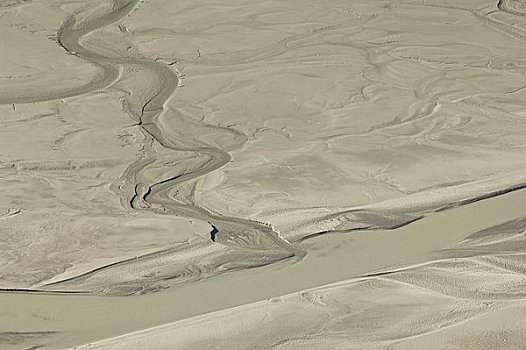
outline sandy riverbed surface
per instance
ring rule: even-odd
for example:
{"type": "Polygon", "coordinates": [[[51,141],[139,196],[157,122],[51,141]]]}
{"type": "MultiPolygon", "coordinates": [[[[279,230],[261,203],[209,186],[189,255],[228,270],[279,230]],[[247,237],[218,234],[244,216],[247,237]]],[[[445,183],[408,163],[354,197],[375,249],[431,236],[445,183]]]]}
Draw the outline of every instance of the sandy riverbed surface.
{"type": "Polygon", "coordinates": [[[227,0],[0,0],[0,348],[63,348],[93,342],[81,348],[114,349],[284,348],[291,349],[359,348],[516,349],[526,342],[524,255],[526,164],[526,2],[520,0],[416,1],[227,0]]]}

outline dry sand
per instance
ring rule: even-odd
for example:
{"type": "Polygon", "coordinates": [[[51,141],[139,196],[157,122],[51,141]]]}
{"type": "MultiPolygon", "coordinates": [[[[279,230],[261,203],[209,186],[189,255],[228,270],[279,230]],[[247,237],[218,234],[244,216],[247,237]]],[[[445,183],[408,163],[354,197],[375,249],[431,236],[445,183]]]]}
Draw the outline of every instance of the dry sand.
{"type": "Polygon", "coordinates": [[[240,304],[245,306],[196,317],[96,344],[100,348],[322,348],[420,348],[435,343],[437,348],[516,348],[524,342],[523,266],[524,194],[508,199],[500,195],[526,187],[526,78],[526,3],[519,0],[333,1],[171,0],[0,0],[0,290],[0,346],[12,348],[57,348],[93,341],[240,304]],[[172,292],[204,288],[203,296],[231,280],[248,281],[251,277],[271,280],[259,297],[241,285],[238,299],[187,307],[184,312],[132,321],[124,309],[138,310],[157,294],[160,302],[172,292]],[[111,319],[124,324],[103,331],[91,322],[78,323],[85,305],[110,303],[112,295],[122,307],[111,319]],[[323,272],[348,254],[371,256],[339,275],[323,272]],[[53,303],[78,303],[74,317],[57,305],[53,316],[48,308],[36,311],[48,296],[33,293],[53,293],[53,303]],[[482,216],[457,214],[463,205],[489,198],[482,216]],[[13,308],[13,299],[33,311],[31,324],[13,308]],[[395,230],[424,217],[422,227],[395,230]],[[392,268],[387,275],[363,277],[377,270],[392,268]],[[289,267],[273,282],[273,273],[284,266],[289,267]],[[280,278],[296,282],[278,287],[280,278]],[[151,293],[171,289],[142,297],[126,295],[151,293]],[[327,233],[354,233],[327,237],[327,233]]]}

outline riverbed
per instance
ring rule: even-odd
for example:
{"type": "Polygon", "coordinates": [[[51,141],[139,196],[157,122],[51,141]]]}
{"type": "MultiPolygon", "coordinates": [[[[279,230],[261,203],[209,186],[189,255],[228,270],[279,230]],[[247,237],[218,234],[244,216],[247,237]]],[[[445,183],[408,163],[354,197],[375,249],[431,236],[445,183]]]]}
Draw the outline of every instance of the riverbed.
{"type": "Polygon", "coordinates": [[[107,0],[87,1],[0,0],[1,53],[5,56],[0,68],[0,348],[42,348],[56,349],[90,343],[96,348],[203,348],[215,344],[221,348],[316,348],[334,346],[412,348],[439,341],[440,347],[497,349],[521,343],[526,334],[520,324],[524,285],[523,242],[526,175],[524,45],[526,39],[525,7],[521,1],[470,0],[461,4],[447,0],[369,1],[268,0],[263,2],[234,0],[219,4],[212,0],[107,0]]]}
{"type": "Polygon", "coordinates": [[[470,234],[491,226],[526,216],[526,191],[522,190],[430,215],[424,219],[395,230],[343,233],[323,236],[308,241],[310,254],[301,261],[288,261],[264,267],[234,272],[173,288],[150,295],[126,297],[105,297],[74,295],[58,295],[11,293],[0,293],[1,315],[0,328],[14,332],[43,332],[40,340],[30,339],[11,348],[17,349],[41,343],[46,344],[44,348],[59,349],[115,336],[215,311],[229,308],[354,278],[358,278],[386,270],[404,269],[409,266],[453,257],[439,253],[441,249],[446,249],[470,234]]]}

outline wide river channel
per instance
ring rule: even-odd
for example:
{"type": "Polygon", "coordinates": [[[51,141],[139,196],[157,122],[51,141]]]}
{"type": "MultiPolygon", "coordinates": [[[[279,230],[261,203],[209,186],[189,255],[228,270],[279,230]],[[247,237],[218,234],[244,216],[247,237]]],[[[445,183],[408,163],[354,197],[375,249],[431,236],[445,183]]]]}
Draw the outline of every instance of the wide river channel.
{"type": "MultiPolygon", "coordinates": [[[[425,218],[395,230],[359,231],[346,234],[334,234],[316,237],[306,242],[308,254],[301,260],[290,260],[264,267],[233,272],[196,282],[185,284],[152,294],[140,296],[114,297],[76,295],[5,293],[0,293],[0,329],[4,332],[55,332],[42,339],[46,349],[58,349],[90,342],[190,317],[349,279],[358,278],[372,272],[390,268],[399,268],[448,257],[439,251],[472,233],[510,220],[526,217],[526,189],[513,192],[452,209],[431,214],[425,218]]],[[[23,349],[19,343],[12,349],[23,349]]]]}

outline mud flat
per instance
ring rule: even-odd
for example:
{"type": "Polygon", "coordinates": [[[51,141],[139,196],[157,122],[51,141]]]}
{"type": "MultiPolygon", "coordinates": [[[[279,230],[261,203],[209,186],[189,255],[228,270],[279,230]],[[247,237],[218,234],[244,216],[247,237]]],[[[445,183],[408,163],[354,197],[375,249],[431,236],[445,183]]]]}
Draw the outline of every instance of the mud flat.
{"type": "MultiPolygon", "coordinates": [[[[167,323],[162,327],[117,338],[123,344],[196,347],[217,342],[218,334],[253,334],[253,339],[227,338],[217,346],[314,347],[354,345],[416,347],[435,338],[458,348],[500,343],[501,348],[522,342],[522,329],[512,320],[490,335],[487,324],[509,317],[521,321],[522,245],[525,174],[526,6],[518,0],[423,1],[274,1],[116,0],[84,1],[0,0],[1,53],[0,89],[0,343],[13,348],[72,346],[167,323]],[[295,304],[316,334],[300,334],[301,327],[253,329],[253,323],[239,324],[233,315],[249,316],[280,320],[295,318],[295,304]],[[380,328],[372,333],[356,323],[366,315],[380,328]],[[215,321],[222,324],[207,337],[195,337],[215,321]],[[387,319],[396,313],[405,315],[393,323],[387,319]],[[323,318],[328,314],[338,315],[333,323],[323,318]],[[419,309],[417,317],[401,311],[419,309]],[[476,292],[460,296],[471,285],[476,292]],[[381,309],[385,319],[374,316],[381,309]]],[[[121,346],[112,340],[94,346],[121,346]]]]}

